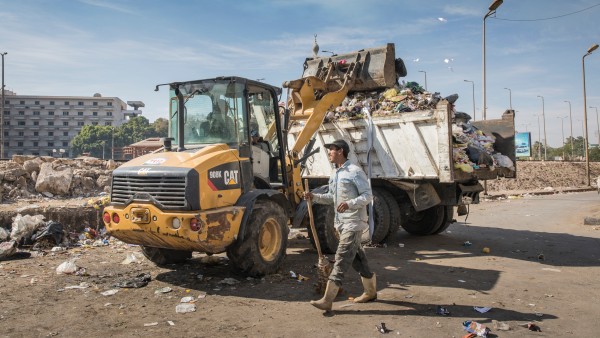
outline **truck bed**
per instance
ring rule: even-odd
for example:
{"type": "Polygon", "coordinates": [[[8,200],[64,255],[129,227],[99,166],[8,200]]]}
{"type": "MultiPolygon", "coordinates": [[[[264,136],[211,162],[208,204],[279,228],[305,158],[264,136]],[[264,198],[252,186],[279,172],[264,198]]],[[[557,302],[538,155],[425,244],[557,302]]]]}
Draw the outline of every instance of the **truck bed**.
{"type": "MultiPolygon", "coordinates": [[[[441,183],[463,182],[475,179],[494,179],[498,177],[516,177],[516,170],[498,167],[493,170],[487,168],[477,169],[470,174],[454,168],[452,152],[452,122],[450,108],[446,101],[441,101],[435,109],[402,113],[385,116],[376,116],[372,117],[373,129],[373,145],[371,165],[372,178],[403,180],[434,180],[441,183]]],[[[337,139],[345,139],[350,145],[349,159],[358,164],[367,172],[368,166],[368,119],[352,119],[323,123],[317,132],[315,147],[320,147],[337,139]]],[[[473,124],[487,135],[496,136],[495,149],[515,161],[514,134],[514,114],[511,110],[509,114],[505,113],[502,119],[494,120],[478,121],[473,124]]],[[[331,168],[326,151],[322,150],[307,161],[303,176],[308,178],[327,177],[331,175],[331,168]]],[[[302,126],[293,126],[288,135],[288,142],[292,146],[302,126]]]]}

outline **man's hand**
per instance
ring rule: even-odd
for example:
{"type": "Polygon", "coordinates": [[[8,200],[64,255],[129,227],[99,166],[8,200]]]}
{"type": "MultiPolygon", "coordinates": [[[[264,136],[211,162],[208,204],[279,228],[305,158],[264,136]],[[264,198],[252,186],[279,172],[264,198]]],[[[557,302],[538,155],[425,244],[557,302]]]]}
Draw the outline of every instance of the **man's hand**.
{"type": "Polygon", "coordinates": [[[342,213],[349,209],[349,207],[347,203],[348,202],[343,202],[338,205],[337,210],[338,212],[342,213]]]}
{"type": "Polygon", "coordinates": [[[306,191],[303,196],[305,200],[312,200],[314,196],[314,194],[308,191],[306,191]]]}

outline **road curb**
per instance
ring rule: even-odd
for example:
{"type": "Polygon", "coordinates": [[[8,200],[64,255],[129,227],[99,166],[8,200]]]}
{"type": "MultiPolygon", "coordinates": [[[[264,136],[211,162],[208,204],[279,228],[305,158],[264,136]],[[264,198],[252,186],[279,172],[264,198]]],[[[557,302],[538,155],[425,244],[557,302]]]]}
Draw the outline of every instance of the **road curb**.
{"type": "Polygon", "coordinates": [[[597,191],[596,187],[580,187],[576,188],[568,188],[557,190],[545,190],[522,192],[509,193],[493,194],[483,195],[482,198],[486,200],[492,200],[505,199],[510,197],[508,196],[513,196],[536,195],[551,195],[563,193],[572,193],[592,191],[597,191]]]}

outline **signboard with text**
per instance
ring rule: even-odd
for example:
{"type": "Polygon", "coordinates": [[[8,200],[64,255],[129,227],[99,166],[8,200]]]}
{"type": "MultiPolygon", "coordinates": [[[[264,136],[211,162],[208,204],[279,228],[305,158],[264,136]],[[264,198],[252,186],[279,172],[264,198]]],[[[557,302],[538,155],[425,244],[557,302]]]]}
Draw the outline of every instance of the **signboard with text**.
{"type": "Polygon", "coordinates": [[[531,155],[531,133],[527,132],[523,133],[516,133],[515,136],[515,145],[516,157],[530,157],[531,155]]]}

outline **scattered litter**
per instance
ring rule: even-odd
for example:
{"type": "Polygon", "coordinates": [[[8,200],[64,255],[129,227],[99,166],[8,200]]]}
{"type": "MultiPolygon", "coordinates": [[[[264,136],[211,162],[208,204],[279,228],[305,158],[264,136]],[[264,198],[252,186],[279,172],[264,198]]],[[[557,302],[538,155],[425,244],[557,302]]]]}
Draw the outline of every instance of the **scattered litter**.
{"type": "Polygon", "coordinates": [[[534,314],[538,317],[542,317],[543,315],[543,313],[539,313],[539,312],[534,314]]]}
{"type": "Polygon", "coordinates": [[[547,271],[557,272],[561,272],[561,270],[560,269],[550,268],[542,268],[542,270],[547,271]]]}
{"type": "Polygon", "coordinates": [[[233,278],[226,278],[218,282],[218,284],[235,285],[239,283],[239,281],[237,279],[233,278]]]}
{"type": "Polygon", "coordinates": [[[466,283],[466,281],[461,279],[459,279],[458,282],[462,283],[466,283]]]}
{"type": "Polygon", "coordinates": [[[441,305],[437,307],[436,313],[439,315],[446,316],[450,315],[450,312],[447,308],[443,307],[441,305]]]}
{"type": "Polygon", "coordinates": [[[204,278],[203,274],[199,274],[195,277],[200,281],[203,281],[204,279],[204,278]]]}
{"type": "Polygon", "coordinates": [[[115,287],[126,288],[140,288],[146,286],[151,280],[151,275],[148,273],[142,273],[140,274],[139,274],[135,277],[129,280],[125,280],[114,284],[115,287]]]}
{"type": "Polygon", "coordinates": [[[340,308],[344,308],[348,307],[353,306],[356,304],[354,303],[347,303],[349,304],[345,304],[338,307],[340,308]]]}
{"type": "Polygon", "coordinates": [[[545,297],[550,298],[554,297],[553,296],[552,294],[545,294],[545,297]]]}
{"type": "Polygon", "coordinates": [[[296,273],[294,271],[290,271],[290,278],[296,279],[297,277],[296,273]]]}
{"type": "Polygon", "coordinates": [[[153,326],[157,326],[158,324],[158,322],[153,322],[149,323],[145,323],[144,326],[145,327],[153,326]]]}
{"type": "Polygon", "coordinates": [[[9,231],[3,227],[0,226],[0,242],[1,242],[5,241],[9,239],[10,235],[9,231]]]}
{"type": "Polygon", "coordinates": [[[56,247],[52,247],[51,252],[55,252],[66,251],[67,249],[67,248],[59,246],[54,246],[56,247]]]}
{"type": "Polygon", "coordinates": [[[196,305],[193,303],[181,303],[176,306],[176,313],[184,313],[195,312],[196,310],[196,305]]]}
{"type": "Polygon", "coordinates": [[[400,243],[397,245],[401,248],[404,248],[406,246],[402,243],[400,243]]]}
{"type": "Polygon", "coordinates": [[[174,326],[176,324],[174,322],[169,320],[169,321],[166,322],[171,326],[174,326]]]}
{"type": "Polygon", "coordinates": [[[162,287],[164,288],[160,288],[155,290],[155,294],[161,294],[168,293],[172,291],[172,288],[168,287],[162,287]]]}
{"type": "Polygon", "coordinates": [[[199,299],[203,299],[206,298],[206,294],[207,296],[206,292],[201,292],[198,296],[197,298],[199,299]]]}
{"type": "Polygon", "coordinates": [[[384,334],[386,334],[392,331],[392,330],[386,328],[386,324],[382,322],[380,325],[376,325],[377,330],[381,333],[384,334]]]}
{"type": "Polygon", "coordinates": [[[120,290],[118,289],[110,289],[112,290],[108,290],[101,293],[104,296],[110,296],[115,294],[120,290]]]}
{"type": "Polygon", "coordinates": [[[438,321],[437,323],[436,321],[436,326],[437,328],[441,328],[442,326],[442,324],[438,321]]]}
{"type": "Polygon", "coordinates": [[[89,287],[89,283],[83,282],[82,282],[78,285],[73,285],[64,287],[65,290],[72,289],[85,289],[89,287]]]}
{"type": "Polygon", "coordinates": [[[545,258],[544,254],[539,254],[538,256],[538,260],[544,260],[545,258]]]}
{"type": "Polygon", "coordinates": [[[472,245],[473,244],[469,241],[465,241],[463,244],[464,247],[468,247],[472,245]]]}
{"type": "Polygon", "coordinates": [[[404,298],[409,299],[413,298],[415,296],[408,294],[410,295],[405,295],[404,298]]]}
{"type": "Polygon", "coordinates": [[[542,332],[541,328],[537,325],[533,323],[527,323],[522,325],[527,328],[531,331],[540,332],[542,332]]]}
{"type": "Polygon", "coordinates": [[[190,303],[194,301],[196,299],[192,296],[185,296],[187,297],[183,297],[180,301],[180,303],[190,303]]]}
{"type": "Polygon", "coordinates": [[[4,242],[0,243],[0,260],[7,258],[13,255],[14,255],[17,250],[17,242],[13,240],[13,241],[4,242]]]}
{"type": "Polygon", "coordinates": [[[60,264],[56,269],[56,273],[59,274],[72,274],[78,271],[80,269],[79,268],[73,261],[69,260],[71,261],[66,261],[60,264]]]}
{"type": "Polygon", "coordinates": [[[299,230],[295,229],[290,229],[288,236],[288,239],[302,239],[306,238],[304,234],[299,230]]]}
{"type": "Polygon", "coordinates": [[[136,263],[139,262],[139,261],[135,255],[136,254],[130,253],[126,255],[126,258],[120,263],[123,265],[127,265],[132,263],[136,263]]]}
{"type": "Polygon", "coordinates": [[[38,228],[32,235],[31,240],[34,244],[32,249],[35,250],[51,248],[57,245],[61,244],[66,236],[61,223],[54,221],[49,221],[38,228]]]}
{"type": "Polygon", "coordinates": [[[489,254],[490,252],[490,248],[486,247],[485,246],[482,250],[482,253],[489,254]]]}
{"type": "Polygon", "coordinates": [[[10,238],[15,241],[19,242],[25,239],[30,239],[32,235],[44,222],[45,216],[41,215],[25,215],[17,214],[14,219],[12,224],[10,238]]]}
{"type": "Polygon", "coordinates": [[[479,337],[487,337],[487,335],[491,330],[484,325],[481,324],[474,321],[467,321],[463,322],[463,328],[468,332],[474,334],[479,337]]]}
{"type": "Polygon", "coordinates": [[[494,330],[505,331],[511,330],[510,329],[510,327],[508,323],[503,322],[495,320],[492,320],[492,323],[494,330]]]}
{"type": "Polygon", "coordinates": [[[486,313],[488,312],[493,308],[489,307],[480,307],[474,306],[473,308],[480,313],[486,313]]]}

